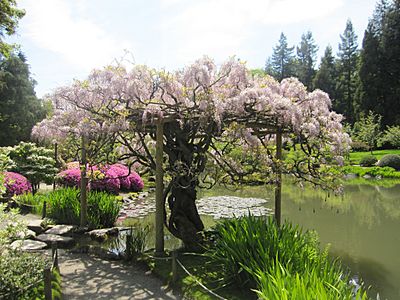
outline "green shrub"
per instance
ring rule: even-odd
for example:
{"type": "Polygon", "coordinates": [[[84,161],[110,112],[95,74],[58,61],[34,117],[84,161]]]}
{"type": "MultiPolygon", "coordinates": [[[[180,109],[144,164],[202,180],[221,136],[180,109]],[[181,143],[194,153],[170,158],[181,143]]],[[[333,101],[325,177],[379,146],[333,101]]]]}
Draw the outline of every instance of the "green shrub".
{"type": "Polygon", "coordinates": [[[351,143],[351,147],[352,151],[369,151],[370,148],[369,148],[368,144],[365,143],[357,140],[353,140],[351,143]]]}
{"type": "Polygon", "coordinates": [[[367,156],[363,156],[360,161],[360,166],[366,167],[370,167],[374,166],[377,162],[378,161],[376,157],[372,155],[365,155],[367,156]]]}
{"type": "Polygon", "coordinates": [[[379,176],[383,178],[400,178],[400,172],[396,171],[394,168],[388,167],[370,167],[348,166],[344,166],[346,167],[342,167],[342,172],[345,174],[354,174],[358,176],[362,177],[365,175],[369,175],[375,177],[379,176]]]}
{"type": "Polygon", "coordinates": [[[0,299],[38,299],[35,297],[40,296],[38,285],[43,284],[43,272],[46,262],[42,257],[34,254],[17,251],[8,251],[3,253],[0,257],[0,299]],[[8,296],[4,295],[8,294],[8,296]]]}
{"type": "MultiPolygon", "coordinates": [[[[78,189],[70,188],[63,188],[50,193],[44,198],[47,202],[47,215],[49,218],[54,219],[57,223],[78,225],[80,222],[80,200],[79,195],[80,193],[78,189]]],[[[115,196],[104,192],[88,192],[88,224],[90,228],[97,228],[112,227],[118,215],[120,209],[120,205],[115,196]]]]}
{"type": "Polygon", "coordinates": [[[400,170],[400,155],[393,154],[389,154],[383,156],[378,163],[378,166],[381,167],[389,167],[393,168],[398,171],[400,170]]]}
{"type": "MultiPolygon", "coordinates": [[[[279,229],[272,218],[248,216],[230,220],[226,220],[216,226],[216,240],[207,250],[206,255],[210,258],[211,264],[219,266],[220,273],[224,284],[238,284],[242,286],[248,286],[256,290],[261,299],[304,299],[294,293],[301,292],[305,293],[310,288],[310,297],[305,299],[353,299],[353,288],[348,285],[349,275],[342,268],[339,263],[330,261],[327,255],[327,251],[321,252],[318,245],[318,240],[315,233],[309,231],[303,232],[300,228],[285,222],[279,229]],[[323,298],[329,294],[333,294],[332,298],[323,298]],[[299,287],[291,291],[297,284],[299,287]]],[[[364,292],[360,290],[360,294],[366,297],[364,292]]]]}

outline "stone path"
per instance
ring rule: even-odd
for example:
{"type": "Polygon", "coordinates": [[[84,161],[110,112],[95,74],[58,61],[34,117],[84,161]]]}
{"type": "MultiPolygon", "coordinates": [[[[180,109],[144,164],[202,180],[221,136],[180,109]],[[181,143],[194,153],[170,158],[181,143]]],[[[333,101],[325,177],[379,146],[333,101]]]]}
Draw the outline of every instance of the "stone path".
{"type": "Polygon", "coordinates": [[[132,265],[119,261],[109,261],[84,254],[73,254],[60,250],[59,263],[62,279],[63,299],[127,299],[163,299],[167,300],[182,299],[179,295],[175,295],[171,292],[164,289],[162,282],[147,272],[141,267],[136,265],[132,265]]]}

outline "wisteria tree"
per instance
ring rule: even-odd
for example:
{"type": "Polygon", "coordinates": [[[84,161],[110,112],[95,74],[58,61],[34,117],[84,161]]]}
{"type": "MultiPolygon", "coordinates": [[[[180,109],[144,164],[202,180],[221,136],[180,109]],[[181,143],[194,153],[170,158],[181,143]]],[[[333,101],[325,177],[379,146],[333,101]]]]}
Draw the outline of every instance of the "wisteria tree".
{"type": "Polygon", "coordinates": [[[165,224],[171,233],[182,240],[189,247],[198,243],[201,238],[198,233],[204,228],[195,204],[197,187],[211,178],[212,172],[205,172],[207,161],[219,175],[223,169],[226,178],[236,181],[243,179],[246,174],[260,170],[260,168],[242,168],[245,161],[254,154],[254,158],[263,165],[262,171],[266,181],[274,181],[274,171],[279,170],[318,185],[332,181],[333,174],[328,166],[342,163],[342,153],[348,149],[349,137],[342,131],[341,116],[330,110],[330,100],[327,94],[318,90],[308,93],[305,87],[295,78],[285,79],[280,83],[269,77],[253,77],[243,63],[233,58],[217,67],[211,59],[204,57],[188,67],[172,73],[151,69],[145,66],[135,66],[130,70],[115,66],[93,71],[86,81],[74,81],[71,86],[60,88],[50,97],[57,108],[53,117],[38,124],[33,131],[36,136],[44,138],[62,137],[64,131],[78,130],[88,134],[109,132],[115,134],[123,158],[132,157],[149,168],[155,169],[154,148],[157,121],[163,123],[164,168],[171,180],[165,185],[164,200],[170,210],[169,218],[165,220],[165,224]],[[286,143],[294,146],[298,151],[283,161],[276,160],[272,141],[277,133],[282,134],[286,143]],[[243,150],[243,155],[231,155],[233,146],[243,150]]]}

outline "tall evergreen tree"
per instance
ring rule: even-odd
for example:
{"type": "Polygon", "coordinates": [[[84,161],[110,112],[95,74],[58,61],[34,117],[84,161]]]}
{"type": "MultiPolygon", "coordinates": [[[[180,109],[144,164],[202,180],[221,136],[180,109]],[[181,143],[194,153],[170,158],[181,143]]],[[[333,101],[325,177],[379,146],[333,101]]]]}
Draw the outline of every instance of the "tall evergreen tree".
{"type": "Polygon", "coordinates": [[[296,74],[300,81],[310,90],[312,89],[312,81],[315,74],[315,70],[314,68],[317,56],[318,46],[316,45],[311,32],[309,31],[302,35],[300,44],[297,48],[297,55],[296,74]]]}
{"type": "Polygon", "coordinates": [[[267,60],[265,71],[274,77],[279,81],[283,79],[294,75],[294,47],[289,47],[288,45],[286,36],[282,32],[278,44],[274,48],[272,58],[267,60]]]}
{"type": "Polygon", "coordinates": [[[331,99],[337,99],[336,85],[337,73],[335,59],[333,55],[332,47],[330,45],[326,47],[324,55],[321,59],[320,66],[313,80],[313,87],[320,89],[328,93],[331,99]]]}
{"type": "Polygon", "coordinates": [[[358,68],[357,70],[359,56],[358,49],[357,36],[354,31],[352,22],[348,19],[343,35],[340,35],[341,43],[339,44],[338,61],[338,96],[334,104],[334,109],[346,117],[347,122],[352,123],[354,122],[354,117],[355,97],[358,80],[358,68]]]}
{"type": "Polygon", "coordinates": [[[400,0],[395,0],[388,8],[387,12],[384,17],[382,33],[382,52],[384,71],[384,91],[386,95],[384,106],[386,114],[384,114],[384,124],[387,125],[400,124],[400,47],[400,0]]]}
{"type": "Polygon", "coordinates": [[[34,90],[34,82],[31,78],[29,68],[23,55],[12,55],[8,58],[3,58],[0,62],[0,146],[16,145],[19,141],[25,141],[29,140],[32,127],[39,121],[45,117],[45,110],[41,102],[36,96],[34,90]]]}
{"type": "Polygon", "coordinates": [[[400,92],[400,48],[399,44],[400,36],[400,16],[399,1],[391,1],[381,0],[377,5],[366,29],[363,40],[363,46],[360,57],[360,68],[359,72],[360,80],[360,108],[364,113],[372,111],[383,116],[382,121],[383,125],[389,125],[400,124],[400,105],[398,101],[398,96],[400,92]]]}

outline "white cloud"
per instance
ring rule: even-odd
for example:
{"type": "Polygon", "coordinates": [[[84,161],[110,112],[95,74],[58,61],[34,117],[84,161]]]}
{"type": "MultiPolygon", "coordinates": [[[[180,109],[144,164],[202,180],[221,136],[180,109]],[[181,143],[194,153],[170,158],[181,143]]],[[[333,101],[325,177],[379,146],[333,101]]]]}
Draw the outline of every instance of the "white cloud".
{"type": "Polygon", "coordinates": [[[177,54],[183,62],[187,61],[206,53],[218,59],[234,54],[239,49],[243,48],[243,45],[257,27],[271,25],[286,25],[321,18],[332,13],[343,5],[343,0],[246,0],[209,0],[197,1],[161,0],[163,4],[167,4],[168,16],[161,26],[169,40],[173,39],[177,42],[174,46],[177,54]]]}
{"type": "Polygon", "coordinates": [[[60,55],[70,63],[74,64],[86,70],[105,65],[112,62],[113,58],[122,56],[124,49],[131,49],[132,47],[128,42],[124,41],[120,42],[115,40],[105,31],[98,25],[84,16],[85,5],[80,1],[54,0],[25,0],[20,6],[26,9],[27,14],[23,20],[25,23],[23,34],[28,37],[40,48],[52,51],[60,55]]]}

